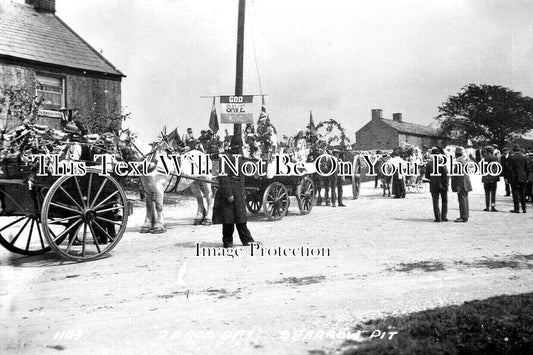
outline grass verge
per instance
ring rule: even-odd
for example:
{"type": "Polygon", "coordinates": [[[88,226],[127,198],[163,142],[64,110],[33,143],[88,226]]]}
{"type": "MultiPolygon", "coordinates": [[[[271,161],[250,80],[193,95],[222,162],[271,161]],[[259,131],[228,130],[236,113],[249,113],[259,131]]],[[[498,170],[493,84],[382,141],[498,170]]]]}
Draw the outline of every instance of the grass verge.
{"type": "Polygon", "coordinates": [[[458,306],[450,306],[413,313],[407,315],[369,321],[355,328],[366,340],[361,342],[347,341],[343,344],[343,355],[370,354],[533,354],[533,292],[519,295],[493,297],[488,299],[468,302],[458,306]],[[377,336],[376,330],[380,330],[380,335],[387,334],[382,338],[377,336]],[[390,332],[399,332],[389,339],[390,332]],[[374,338],[370,337],[374,331],[374,338]]]}

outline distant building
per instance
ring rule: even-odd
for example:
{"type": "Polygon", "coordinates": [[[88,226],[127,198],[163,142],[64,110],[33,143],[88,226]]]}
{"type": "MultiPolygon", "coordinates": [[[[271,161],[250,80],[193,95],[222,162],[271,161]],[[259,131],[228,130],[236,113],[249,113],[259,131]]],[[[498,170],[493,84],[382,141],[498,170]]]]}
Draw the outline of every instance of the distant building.
{"type": "Polygon", "coordinates": [[[360,150],[371,150],[380,149],[384,150],[393,149],[400,146],[401,143],[406,143],[420,147],[445,146],[447,138],[439,135],[436,129],[431,127],[412,123],[404,122],[401,113],[393,113],[393,120],[382,118],[382,109],[373,109],[370,123],[369,122],[356,132],[356,141],[354,148],[360,150]]]}
{"type": "Polygon", "coordinates": [[[28,0],[21,2],[10,0],[0,0],[0,94],[3,87],[12,85],[25,86],[35,90],[35,94],[44,96],[44,105],[39,112],[39,123],[45,124],[52,128],[59,125],[61,114],[58,110],[63,107],[79,109],[78,117],[83,121],[99,115],[119,114],[121,110],[121,82],[124,75],[61,20],[55,13],[55,0],[28,0]]]}

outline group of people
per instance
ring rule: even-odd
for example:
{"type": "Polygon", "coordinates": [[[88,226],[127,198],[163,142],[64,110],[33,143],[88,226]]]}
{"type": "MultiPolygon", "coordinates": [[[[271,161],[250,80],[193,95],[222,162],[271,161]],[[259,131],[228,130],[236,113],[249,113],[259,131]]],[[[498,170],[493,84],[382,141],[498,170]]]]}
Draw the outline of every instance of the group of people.
{"type": "MultiPolygon", "coordinates": [[[[484,147],[483,158],[486,163],[499,162],[503,168],[501,174],[496,176],[489,174],[482,176],[482,181],[485,193],[485,212],[499,212],[496,208],[496,197],[497,185],[502,177],[512,191],[514,208],[509,212],[514,213],[527,212],[526,203],[526,195],[531,196],[529,201],[533,202],[531,187],[533,179],[533,154],[526,156],[525,151],[516,144],[510,149],[505,147],[499,156],[495,152],[495,148],[491,146],[484,147]]],[[[433,171],[433,159],[439,159],[445,152],[441,149],[436,147],[431,150],[432,158],[427,164],[425,175],[428,180],[432,197],[434,217],[435,222],[447,222],[447,210],[448,202],[447,195],[449,184],[449,173],[446,166],[439,166],[438,171],[433,171]],[[439,209],[439,199],[441,204],[439,209]]],[[[468,173],[458,174],[452,171],[451,178],[451,190],[457,193],[460,215],[454,222],[467,222],[469,218],[469,193],[473,189],[468,173]]],[[[455,152],[456,161],[464,167],[472,157],[461,147],[456,147],[455,152]]],[[[511,193],[506,187],[506,197],[511,193]]]]}

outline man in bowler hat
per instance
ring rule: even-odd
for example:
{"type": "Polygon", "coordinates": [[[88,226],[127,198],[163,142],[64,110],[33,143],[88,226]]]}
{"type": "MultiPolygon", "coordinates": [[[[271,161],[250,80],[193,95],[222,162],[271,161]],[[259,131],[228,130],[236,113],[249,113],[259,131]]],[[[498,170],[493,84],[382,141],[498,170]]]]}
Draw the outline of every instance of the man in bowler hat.
{"type": "MultiPolygon", "coordinates": [[[[238,170],[237,175],[233,174],[230,169],[226,169],[227,176],[218,176],[218,180],[220,185],[216,193],[213,210],[213,224],[222,224],[222,232],[223,236],[222,240],[224,248],[233,248],[233,233],[236,226],[242,245],[247,246],[255,242],[247,226],[247,213],[245,197],[246,196],[244,182],[244,177],[241,173],[240,168],[241,164],[239,159],[238,170]]],[[[232,139],[228,157],[235,163],[237,159],[236,155],[242,154],[242,144],[235,139],[232,139]]]]}
{"type": "MultiPolygon", "coordinates": [[[[482,177],[482,182],[484,186],[485,194],[485,199],[486,207],[484,211],[498,212],[496,208],[495,209],[496,198],[497,184],[501,177],[488,174],[483,176],[482,177]]],[[[498,157],[493,153],[494,149],[492,146],[487,146],[485,149],[485,154],[484,159],[486,163],[498,162],[498,157]]]]}
{"type": "Polygon", "coordinates": [[[514,207],[515,208],[509,212],[514,213],[519,213],[519,208],[521,204],[523,213],[526,213],[525,191],[527,182],[529,177],[529,165],[525,156],[522,152],[518,144],[513,144],[513,153],[509,159],[510,181],[512,192],[514,207]]]}
{"type": "Polygon", "coordinates": [[[451,183],[452,191],[457,193],[459,205],[460,213],[460,218],[455,219],[455,222],[467,222],[469,217],[469,207],[468,192],[472,191],[471,181],[469,175],[464,171],[466,166],[467,162],[464,156],[463,148],[457,147],[455,151],[455,155],[456,161],[460,163],[462,167],[463,172],[457,171],[452,171],[451,183]]]}
{"type": "Polygon", "coordinates": [[[448,181],[448,171],[446,166],[439,166],[437,171],[433,172],[433,160],[444,159],[444,153],[441,149],[434,147],[431,151],[431,157],[426,166],[425,176],[429,181],[430,191],[433,203],[433,210],[435,218],[434,222],[448,221],[447,216],[447,206],[448,202],[447,195],[449,182],[448,181]],[[439,197],[442,202],[442,209],[439,209],[439,197]]]}

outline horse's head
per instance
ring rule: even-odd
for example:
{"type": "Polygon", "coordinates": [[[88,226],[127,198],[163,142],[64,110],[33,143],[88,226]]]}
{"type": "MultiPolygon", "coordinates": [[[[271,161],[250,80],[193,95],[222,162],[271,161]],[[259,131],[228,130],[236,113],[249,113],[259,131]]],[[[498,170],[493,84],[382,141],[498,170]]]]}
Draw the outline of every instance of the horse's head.
{"type": "Polygon", "coordinates": [[[125,129],[120,131],[119,131],[116,137],[116,144],[121,156],[123,160],[128,161],[139,161],[145,159],[147,154],[151,152],[152,148],[147,144],[136,138],[136,134],[129,129],[125,129]]]}

